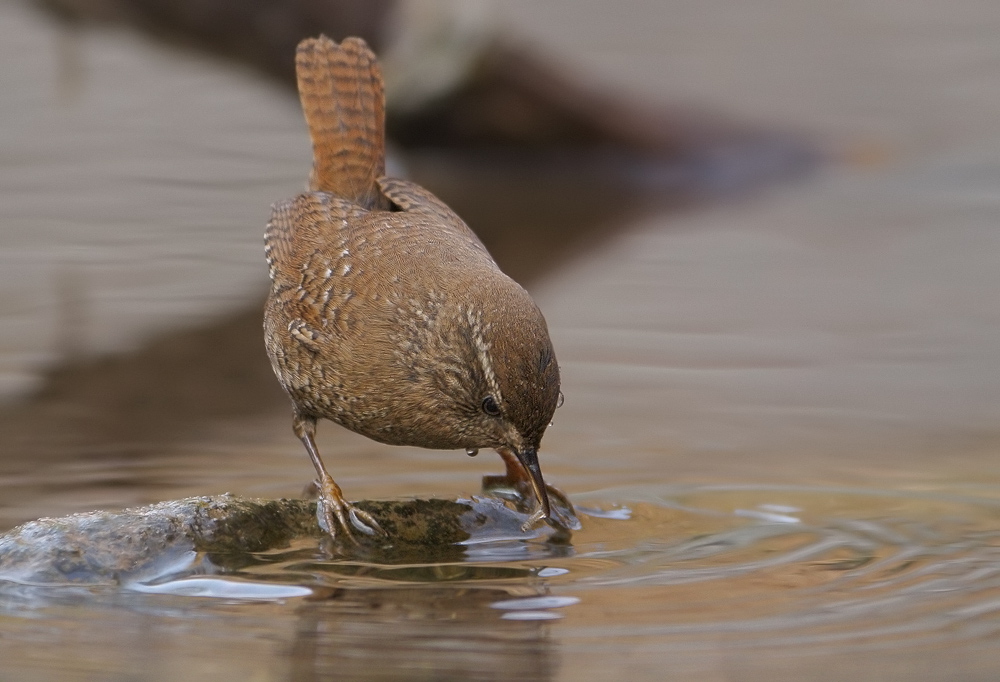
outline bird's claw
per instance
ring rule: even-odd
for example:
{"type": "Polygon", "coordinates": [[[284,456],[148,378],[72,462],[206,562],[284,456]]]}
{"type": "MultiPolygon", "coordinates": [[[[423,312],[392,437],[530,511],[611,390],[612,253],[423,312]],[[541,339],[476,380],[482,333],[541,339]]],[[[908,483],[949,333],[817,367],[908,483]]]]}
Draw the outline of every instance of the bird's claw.
{"type": "Polygon", "coordinates": [[[317,517],[320,527],[335,540],[338,534],[338,530],[342,530],[345,537],[354,544],[358,544],[357,539],[352,531],[352,527],[363,534],[370,536],[380,535],[384,537],[388,536],[371,514],[358,508],[344,499],[341,490],[330,476],[325,479],[317,482],[320,493],[317,502],[317,517]]]}
{"type": "Polygon", "coordinates": [[[380,535],[384,537],[388,537],[388,533],[380,526],[371,514],[352,505],[348,505],[348,512],[351,523],[356,529],[367,535],[371,536],[380,535]]]}
{"type": "Polygon", "coordinates": [[[539,507],[521,526],[521,532],[528,532],[534,525],[544,517],[544,511],[539,507]]]}

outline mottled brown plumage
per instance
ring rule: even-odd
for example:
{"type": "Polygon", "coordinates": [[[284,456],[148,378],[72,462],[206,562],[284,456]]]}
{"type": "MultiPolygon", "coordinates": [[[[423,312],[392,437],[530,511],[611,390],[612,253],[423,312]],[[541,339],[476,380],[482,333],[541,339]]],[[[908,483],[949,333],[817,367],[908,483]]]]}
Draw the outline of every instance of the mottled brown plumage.
{"type": "Polygon", "coordinates": [[[366,533],[381,531],[374,520],[347,503],[320,460],[313,438],[317,419],[326,418],[380,442],[443,449],[497,448],[511,477],[529,481],[540,503],[529,524],[549,516],[549,503],[537,461],[537,448],[559,400],[559,373],[544,318],[526,291],[502,273],[478,238],[452,210],[422,187],[404,180],[384,177],[384,124],[383,83],[376,59],[361,39],[347,38],[339,46],[323,36],[300,43],[296,60],[300,94],[313,143],[314,161],[309,192],[274,205],[264,241],[272,285],[265,312],[265,341],[275,373],[293,401],[295,433],[301,438],[320,476],[320,520],[332,535],[339,525],[349,535],[351,525],[366,533]]]}

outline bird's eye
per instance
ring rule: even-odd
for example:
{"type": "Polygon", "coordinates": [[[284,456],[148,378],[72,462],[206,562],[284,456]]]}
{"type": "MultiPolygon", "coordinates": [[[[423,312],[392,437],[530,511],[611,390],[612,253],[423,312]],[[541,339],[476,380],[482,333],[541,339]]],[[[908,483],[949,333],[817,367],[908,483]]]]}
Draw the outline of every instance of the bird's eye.
{"type": "Polygon", "coordinates": [[[500,408],[496,400],[492,395],[487,395],[482,402],[482,408],[485,413],[491,416],[500,416],[500,408]]]}

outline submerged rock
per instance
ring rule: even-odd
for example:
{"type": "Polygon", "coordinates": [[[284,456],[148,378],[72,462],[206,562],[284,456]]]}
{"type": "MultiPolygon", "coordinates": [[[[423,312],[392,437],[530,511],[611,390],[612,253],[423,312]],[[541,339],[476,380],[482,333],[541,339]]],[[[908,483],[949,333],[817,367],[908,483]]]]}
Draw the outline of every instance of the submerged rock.
{"type": "MultiPolygon", "coordinates": [[[[318,543],[330,541],[317,525],[315,501],[246,499],[230,495],[181,499],[116,512],[102,511],[31,521],[0,536],[0,581],[40,585],[120,583],[156,571],[156,567],[193,552],[233,558],[283,548],[296,538],[313,537],[318,543]]],[[[342,556],[400,561],[443,554],[462,554],[464,544],[504,540],[525,540],[546,537],[564,541],[569,532],[543,525],[525,532],[520,527],[528,517],[495,497],[478,497],[468,500],[425,499],[357,502],[357,506],[373,515],[388,534],[388,538],[359,536],[357,544],[343,537],[333,542],[332,549],[342,556]]]]}

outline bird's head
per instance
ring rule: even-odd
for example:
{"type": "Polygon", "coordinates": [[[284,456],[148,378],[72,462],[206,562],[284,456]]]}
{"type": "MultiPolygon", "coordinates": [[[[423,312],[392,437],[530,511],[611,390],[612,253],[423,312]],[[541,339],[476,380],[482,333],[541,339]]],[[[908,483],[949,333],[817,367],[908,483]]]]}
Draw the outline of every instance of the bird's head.
{"type": "Polygon", "coordinates": [[[505,282],[479,290],[471,288],[458,306],[441,305],[448,313],[437,310],[425,343],[421,343],[419,374],[425,379],[424,390],[434,396],[421,411],[421,430],[429,447],[463,448],[469,451],[485,448],[506,449],[514,453],[526,472],[541,506],[541,517],[549,517],[549,504],[537,457],[541,440],[560,400],[560,378],[558,365],[543,316],[528,294],[505,277],[505,282]]]}
{"type": "Polygon", "coordinates": [[[501,310],[485,310],[481,316],[471,315],[467,321],[472,349],[475,355],[473,375],[475,387],[469,398],[478,398],[479,413],[474,420],[476,438],[480,439],[478,446],[505,448],[514,453],[529,477],[541,508],[541,517],[548,518],[550,509],[545,486],[538,462],[537,453],[544,434],[560,401],[560,378],[558,366],[544,319],[532,301],[529,306],[508,306],[501,310]]]}

